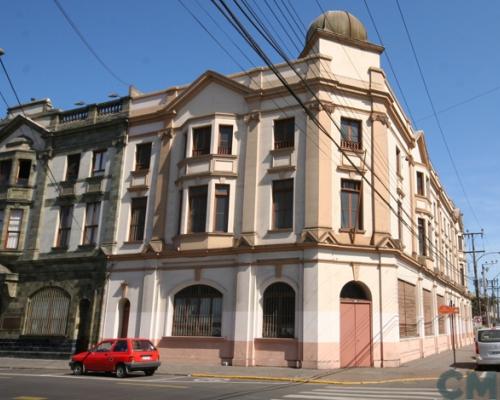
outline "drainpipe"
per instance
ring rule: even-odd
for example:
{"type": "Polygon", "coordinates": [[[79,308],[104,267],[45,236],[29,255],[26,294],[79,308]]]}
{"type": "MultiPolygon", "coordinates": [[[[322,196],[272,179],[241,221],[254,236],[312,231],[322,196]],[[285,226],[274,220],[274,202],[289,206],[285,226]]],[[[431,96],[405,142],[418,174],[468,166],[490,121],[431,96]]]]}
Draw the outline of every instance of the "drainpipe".
{"type": "Polygon", "coordinates": [[[384,354],[383,331],[383,316],[382,309],[383,311],[382,304],[382,271],[381,254],[380,249],[377,245],[376,249],[378,253],[379,257],[378,263],[379,273],[379,313],[380,335],[380,356],[381,354],[380,367],[383,368],[384,366],[384,354]]]}

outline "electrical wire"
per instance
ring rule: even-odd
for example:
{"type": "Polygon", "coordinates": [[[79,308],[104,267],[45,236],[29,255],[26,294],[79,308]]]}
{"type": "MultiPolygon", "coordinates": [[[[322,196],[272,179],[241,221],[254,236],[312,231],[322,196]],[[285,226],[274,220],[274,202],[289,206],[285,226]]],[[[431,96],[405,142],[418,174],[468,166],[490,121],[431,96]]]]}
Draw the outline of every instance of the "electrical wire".
{"type": "Polygon", "coordinates": [[[126,82],[117,75],[104,61],[93,48],[90,44],[86,39],[76,24],[69,16],[62,6],[59,0],[53,0],[56,6],[64,18],[68,23],[83,43],[98,62],[112,77],[120,83],[128,88],[130,84],[126,82]]]}
{"type": "Polygon", "coordinates": [[[454,171],[467,203],[474,218],[479,227],[482,227],[471,203],[455,162],[450,149],[434,104],[420,63],[407,23],[400,5],[399,0],[395,0],[400,15],[404,26],[407,37],[409,41],[413,56],[417,65],[422,82],[428,99],[431,106],[436,123],[452,165],[454,171]]]}
{"type": "Polygon", "coordinates": [[[384,53],[386,57],[393,76],[394,76],[396,83],[405,105],[408,113],[414,126],[417,127],[416,122],[408,102],[399,80],[389,54],[388,50],[385,46],[378,28],[374,18],[368,5],[367,0],[363,0],[370,18],[371,20],[380,43],[385,49],[384,53]]]}
{"type": "MultiPolygon", "coordinates": [[[[286,80],[284,81],[281,79],[278,71],[278,74],[277,75],[280,80],[286,87],[287,85],[286,80]]],[[[268,65],[273,71],[276,75],[277,71],[274,70],[276,69],[273,69],[273,65],[272,64],[268,64],[268,65]]],[[[220,7],[212,0],[212,3],[222,12],[220,7]]],[[[235,27],[241,35],[241,31],[242,32],[244,31],[239,29],[241,29],[239,25],[238,27],[235,27]]],[[[255,42],[250,38],[248,41],[251,46],[255,42]]],[[[260,56],[261,54],[261,50],[253,48],[260,56]]],[[[227,10],[228,9],[227,6],[224,1],[221,1],[221,2],[227,10]]],[[[388,202],[387,204],[392,211],[394,212],[394,211],[392,207],[388,202]]],[[[459,269],[455,268],[451,265],[451,268],[448,269],[451,269],[457,270],[459,269]]],[[[291,93],[293,97],[297,99],[294,95],[293,90],[291,93]]],[[[267,56],[264,55],[263,59],[266,61],[267,56]]],[[[223,13],[224,16],[231,22],[225,14],[223,13]]],[[[291,68],[295,70],[292,65],[289,64],[291,68]]],[[[410,232],[412,228],[409,225],[408,227],[410,230],[410,232]]],[[[310,111],[306,108],[305,109],[307,114],[307,112],[310,111]]],[[[327,131],[323,132],[326,133],[328,137],[329,136],[327,131]]],[[[271,40],[270,42],[271,46],[273,44],[271,40]]],[[[279,53],[280,51],[280,50],[275,48],[279,53]]],[[[320,127],[323,131],[325,129],[321,127],[320,127]]],[[[371,187],[370,182],[366,182],[370,185],[371,187]]],[[[373,188],[376,192],[376,189],[372,187],[372,190],[373,188]]],[[[384,200],[385,200],[382,196],[380,197],[384,200]]],[[[447,260],[448,262],[448,263],[450,267],[450,264],[448,260],[447,260]]],[[[238,6],[237,2],[235,0],[235,2],[237,5],[238,6]]],[[[244,35],[247,35],[247,33],[244,33],[244,35]]],[[[363,177],[365,181],[367,179],[363,177]]],[[[285,59],[286,61],[286,57],[284,57],[285,59]]],[[[300,98],[298,101],[300,102],[300,98]]],[[[331,121],[334,122],[335,125],[335,121],[331,121]]],[[[340,148],[338,149],[342,151],[340,148]]],[[[348,158],[347,154],[346,157],[347,158],[348,158]]],[[[242,8],[240,7],[239,7],[240,9],[242,8]]],[[[229,9],[228,12],[230,12],[229,9]]],[[[263,33],[261,32],[260,32],[261,34],[263,33]]],[[[336,144],[337,146],[339,145],[337,144],[336,144]]],[[[248,19],[248,14],[247,17],[248,19]]],[[[331,136],[330,138],[332,139],[331,136]]],[[[349,158],[348,160],[350,161],[349,158]]],[[[354,165],[353,166],[356,168],[354,165]]],[[[234,24],[233,25],[234,27],[234,24]]],[[[254,26],[255,28],[255,25],[254,26]]],[[[267,62],[266,63],[267,65],[267,62]]],[[[300,75],[299,76],[300,78],[300,75]]],[[[306,85],[307,87],[307,84],[306,85]]],[[[380,193],[379,194],[380,196],[380,193]]],[[[432,244],[431,245],[432,247],[432,244]]],[[[447,256],[446,258],[447,259],[447,256]]]]}

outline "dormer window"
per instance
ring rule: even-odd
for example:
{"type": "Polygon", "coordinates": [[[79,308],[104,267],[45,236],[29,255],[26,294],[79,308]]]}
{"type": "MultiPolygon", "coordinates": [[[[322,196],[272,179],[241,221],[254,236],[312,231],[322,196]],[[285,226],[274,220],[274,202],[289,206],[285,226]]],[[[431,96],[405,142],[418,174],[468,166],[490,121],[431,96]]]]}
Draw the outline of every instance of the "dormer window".
{"type": "Polygon", "coordinates": [[[285,119],[274,120],[274,149],[293,148],[294,146],[295,123],[294,118],[289,118],[285,119]]]}
{"type": "Polygon", "coordinates": [[[341,147],[345,149],[356,150],[361,150],[361,121],[352,119],[345,118],[341,118],[341,147]]]}
{"type": "Polygon", "coordinates": [[[16,181],[17,185],[24,186],[28,185],[30,175],[31,171],[31,167],[32,161],[28,159],[20,159],[19,162],[18,172],[16,181]]]}
{"type": "Polygon", "coordinates": [[[193,129],[192,140],[193,138],[192,155],[193,157],[210,154],[211,129],[211,126],[206,126],[193,129]]]}

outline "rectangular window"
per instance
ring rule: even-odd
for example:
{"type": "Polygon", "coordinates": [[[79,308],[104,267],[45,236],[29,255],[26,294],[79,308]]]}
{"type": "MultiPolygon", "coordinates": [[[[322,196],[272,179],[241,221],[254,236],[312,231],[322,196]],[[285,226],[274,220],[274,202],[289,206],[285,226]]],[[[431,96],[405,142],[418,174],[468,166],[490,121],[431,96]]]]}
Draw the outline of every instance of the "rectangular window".
{"type": "Polygon", "coordinates": [[[418,172],[416,173],[417,183],[417,194],[420,195],[425,196],[424,177],[423,173],[422,172],[418,172]]]}
{"type": "Polygon", "coordinates": [[[434,334],[433,327],[433,316],[432,297],[432,293],[424,288],[423,293],[423,297],[424,319],[424,324],[425,336],[430,336],[434,334]]]}
{"type": "Polygon", "coordinates": [[[362,229],[362,225],[361,188],[361,184],[359,181],[355,181],[342,179],[341,184],[342,187],[341,192],[341,227],[344,229],[362,229]]]}
{"type": "Polygon", "coordinates": [[[233,125],[220,125],[219,128],[218,154],[232,154],[232,147],[233,129],[233,125]]]}
{"type": "Polygon", "coordinates": [[[136,171],[143,170],[149,170],[150,164],[152,144],[150,143],[143,143],[136,146],[135,169],[136,171]]]}
{"type": "Polygon", "coordinates": [[[97,150],[93,152],[92,171],[92,176],[97,176],[102,175],[104,174],[105,166],[105,156],[106,150],[97,150]]]}
{"type": "MultiPolygon", "coordinates": [[[[443,314],[439,314],[438,321],[439,334],[445,334],[445,315],[443,314]]],[[[438,310],[440,306],[445,305],[445,303],[444,296],[440,295],[437,295],[437,304],[438,310]]]]}
{"type": "Polygon", "coordinates": [[[0,184],[2,185],[6,185],[9,183],[12,166],[12,160],[4,160],[0,161],[0,184]]]}
{"type": "Polygon", "coordinates": [[[294,148],[295,123],[294,118],[288,118],[286,119],[280,119],[274,121],[274,149],[289,148],[294,148]]]}
{"type": "Polygon", "coordinates": [[[188,233],[202,232],[206,232],[206,222],[207,200],[207,186],[189,187],[189,210],[188,229],[188,233]]]}
{"type": "Polygon", "coordinates": [[[399,176],[401,176],[401,157],[400,150],[397,146],[396,149],[396,171],[399,176]]]}
{"type": "Polygon", "coordinates": [[[460,282],[462,286],[465,286],[465,276],[464,267],[461,263],[460,268],[460,282]]]}
{"type": "Polygon", "coordinates": [[[94,202],[92,203],[88,203],[86,209],[85,225],[84,230],[83,245],[95,245],[97,240],[98,227],[100,214],[100,202],[94,202]]]}
{"type": "Polygon", "coordinates": [[[178,230],[177,232],[180,236],[181,232],[182,217],[183,197],[184,197],[183,192],[184,194],[183,190],[180,190],[179,193],[179,198],[178,217],[178,230]]]}
{"type": "Polygon", "coordinates": [[[215,232],[228,232],[228,222],[229,200],[229,185],[216,185],[215,190],[215,232]]]}
{"type": "Polygon", "coordinates": [[[418,218],[418,239],[419,251],[419,255],[424,256],[428,255],[427,254],[427,245],[425,220],[422,218],[418,218]]]}
{"type": "Polygon", "coordinates": [[[61,206],[59,214],[59,224],[57,240],[57,247],[63,248],[67,248],[69,244],[70,235],[73,215],[73,206],[61,206]]]}
{"type": "Polygon", "coordinates": [[[279,180],[273,181],[272,191],[273,211],[273,229],[285,229],[292,228],[293,224],[293,179],[288,179],[284,180],[279,180]]]}
{"type": "Polygon", "coordinates": [[[417,327],[417,317],[416,294],[416,286],[401,280],[398,280],[398,296],[399,318],[399,329],[401,338],[412,337],[418,336],[417,327]]]}
{"type": "Polygon", "coordinates": [[[211,126],[205,126],[203,127],[194,128],[192,137],[193,139],[193,146],[192,155],[193,157],[203,155],[210,154],[211,129],[211,126]]]}
{"type": "Polygon", "coordinates": [[[28,159],[20,159],[19,162],[18,167],[17,182],[16,180],[17,185],[19,185],[23,186],[28,185],[31,171],[31,167],[32,161],[28,159]]]}
{"type": "Polygon", "coordinates": [[[3,236],[3,228],[4,224],[5,212],[3,209],[0,209],[0,243],[3,236]]]}
{"type": "Polygon", "coordinates": [[[80,154],[78,153],[76,154],[72,154],[67,156],[67,165],[65,181],[76,181],[78,178],[80,162],[80,154]]]}
{"type": "Polygon", "coordinates": [[[345,118],[341,118],[341,147],[346,149],[357,150],[361,149],[361,121],[345,118]]]}
{"type": "Polygon", "coordinates": [[[401,201],[398,201],[397,206],[398,227],[398,238],[402,245],[403,237],[403,214],[402,205],[401,201]]]}
{"type": "Polygon", "coordinates": [[[147,197],[141,197],[137,198],[133,198],[131,204],[131,216],[129,237],[129,241],[141,241],[144,239],[144,235],[146,215],[147,201],[147,197]]]}
{"type": "Polygon", "coordinates": [[[5,248],[14,250],[18,248],[21,230],[23,214],[23,210],[19,209],[11,209],[10,211],[8,224],[7,227],[7,238],[5,248]]]}

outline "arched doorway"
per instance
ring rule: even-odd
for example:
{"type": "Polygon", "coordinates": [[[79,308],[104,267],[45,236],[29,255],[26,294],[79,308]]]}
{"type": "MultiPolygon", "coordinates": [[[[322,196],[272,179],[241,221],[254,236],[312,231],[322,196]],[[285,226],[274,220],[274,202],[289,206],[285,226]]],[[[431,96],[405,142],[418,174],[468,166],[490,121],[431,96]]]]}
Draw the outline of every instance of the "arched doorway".
{"type": "Polygon", "coordinates": [[[90,324],[91,320],[90,315],[91,315],[90,311],[91,305],[90,300],[85,298],[80,301],[79,306],[79,319],[78,332],[76,346],[76,353],[88,350],[90,333],[90,324]]]}
{"type": "Polygon", "coordinates": [[[349,281],[342,289],[340,295],[340,364],[341,368],[354,367],[368,367],[372,366],[372,338],[371,315],[371,295],[369,290],[364,284],[354,281],[349,281]]]}
{"type": "Polygon", "coordinates": [[[129,317],[130,311],[130,301],[126,298],[124,298],[120,300],[119,307],[119,320],[118,337],[121,338],[126,338],[128,334],[129,317]]]}

